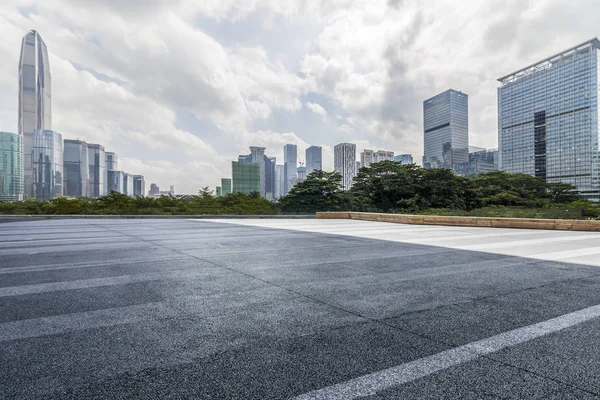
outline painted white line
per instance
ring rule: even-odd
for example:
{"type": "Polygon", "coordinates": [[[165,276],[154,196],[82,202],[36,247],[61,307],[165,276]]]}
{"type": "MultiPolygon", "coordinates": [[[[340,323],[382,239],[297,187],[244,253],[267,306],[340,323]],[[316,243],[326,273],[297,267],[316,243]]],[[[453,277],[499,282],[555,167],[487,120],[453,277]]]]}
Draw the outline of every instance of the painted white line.
{"type": "Polygon", "coordinates": [[[352,399],[373,395],[381,391],[413,381],[498,351],[507,348],[512,347],[585,322],[600,317],[600,304],[536,324],[517,329],[420,359],[360,377],[338,384],[297,396],[295,400],[352,399]]]}

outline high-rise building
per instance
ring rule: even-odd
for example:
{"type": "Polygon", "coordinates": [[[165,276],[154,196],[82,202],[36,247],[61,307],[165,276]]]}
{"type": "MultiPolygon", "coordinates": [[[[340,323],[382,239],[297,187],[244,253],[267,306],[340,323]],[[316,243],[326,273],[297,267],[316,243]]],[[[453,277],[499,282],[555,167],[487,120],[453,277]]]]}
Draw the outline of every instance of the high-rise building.
{"type": "Polygon", "coordinates": [[[134,182],[133,175],[128,173],[123,173],[123,191],[122,193],[131,197],[135,196],[134,195],[134,182]]]}
{"type": "Polygon", "coordinates": [[[278,199],[282,197],[283,195],[284,184],[285,178],[284,169],[284,165],[276,165],[276,169],[275,173],[276,179],[276,191],[275,198],[278,199]]]}
{"type": "Polygon", "coordinates": [[[107,192],[109,193],[114,191],[115,192],[124,194],[123,190],[124,186],[124,181],[125,179],[123,171],[113,170],[109,170],[107,173],[107,192]]]}
{"type": "Polygon", "coordinates": [[[334,170],[342,175],[342,190],[349,190],[352,186],[354,178],[356,174],[356,145],[351,143],[340,143],[334,147],[334,170]]]}
{"type": "Polygon", "coordinates": [[[374,161],[375,163],[385,161],[393,161],[394,159],[394,152],[382,150],[378,150],[374,155],[374,161]]]}
{"type": "Polygon", "coordinates": [[[62,134],[49,130],[34,130],[32,138],[33,184],[33,197],[43,200],[50,200],[58,196],[63,196],[63,191],[64,168],[63,157],[64,151],[62,134]]]}
{"type": "Polygon", "coordinates": [[[236,193],[241,193],[250,194],[254,192],[260,192],[260,183],[261,179],[260,174],[260,165],[256,163],[240,162],[232,161],[232,191],[236,193]]]}
{"type": "Polygon", "coordinates": [[[286,195],[291,189],[295,184],[297,177],[297,146],[293,144],[286,144],[284,147],[284,172],[285,178],[284,183],[284,187],[282,195],[286,195]]]}
{"type": "Polygon", "coordinates": [[[275,164],[276,166],[275,158],[271,158],[265,155],[265,147],[251,146],[250,149],[251,153],[248,155],[241,155],[238,157],[238,161],[244,163],[249,163],[258,164],[260,169],[260,187],[259,191],[262,197],[273,201],[275,197],[275,164]]]}
{"type": "Polygon", "coordinates": [[[394,157],[394,161],[399,162],[402,164],[414,164],[413,157],[411,154],[402,154],[394,157]]]}
{"type": "Polygon", "coordinates": [[[454,164],[468,162],[468,95],[458,91],[450,89],[423,102],[424,118],[424,146],[423,167],[428,168],[452,168],[454,164]]]}
{"type": "Polygon", "coordinates": [[[51,130],[51,76],[46,45],[38,33],[34,29],[23,36],[19,64],[19,97],[18,120],[18,133],[23,136],[24,189],[25,198],[32,197],[34,193],[34,180],[32,152],[33,148],[33,133],[37,130],[51,130]]]}
{"type": "Polygon", "coordinates": [[[484,148],[472,147],[474,151],[469,153],[469,161],[466,163],[455,164],[453,168],[454,173],[457,175],[472,178],[482,173],[494,171],[498,169],[498,149],[492,149],[488,150],[484,148]]]}
{"type": "Polygon", "coordinates": [[[305,153],[306,159],[306,171],[307,177],[311,173],[316,170],[322,170],[322,147],[318,146],[311,146],[306,149],[305,153]]]}
{"type": "Polygon", "coordinates": [[[600,84],[600,40],[594,38],[498,79],[502,85],[498,88],[498,124],[500,169],[513,173],[525,173],[552,183],[561,182],[575,185],[583,197],[593,201],[600,201],[599,122],[598,106],[600,84]]]}
{"type": "Polygon", "coordinates": [[[89,173],[88,150],[88,146],[86,142],[77,140],[64,139],[64,154],[63,158],[64,166],[64,195],[75,197],[87,197],[89,188],[89,173]]]}
{"type": "Polygon", "coordinates": [[[114,171],[118,170],[118,156],[116,153],[112,152],[105,152],[106,161],[105,163],[106,171],[114,171]]]}
{"type": "Polygon", "coordinates": [[[107,187],[106,183],[107,179],[106,166],[106,158],[104,146],[97,144],[88,144],[89,179],[89,196],[96,198],[107,195],[107,187]]]}
{"type": "Polygon", "coordinates": [[[306,167],[302,166],[301,166],[297,168],[297,179],[296,183],[303,182],[306,178],[307,176],[306,167]]]}
{"type": "Polygon", "coordinates": [[[173,185],[170,185],[170,187],[169,191],[171,195],[175,195],[175,190],[173,185]]]}
{"type": "Polygon", "coordinates": [[[144,197],[146,192],[145,191],[145,180],[143,175],[134,175],[133,178],[133,195],[136,197],[144,197]]]}
{"type": "Polygon", "coordinates": [[[221,186],[217,186],[216,189],[216,196],[219,197],[223,196],[222,189],[222,187],[221,186]]]}
{"type": "Polygon", "coordinates": [[[363,166],[368,166],[374,162],[374,151],[372,150],[365,149],[360,155],[360,165],[363,166]]]}
{"type": "Polygon", "coordinates": [[[222,178],[221,181],[221,185],[222,195],[225,196],[232,192],[232,179],[230,178],[222,178]]]}
{"type": "Polygon", "coordinates": [[[5,132],[0,132],[0,201],[18,201],[23,200],[24,193],[23,174],[23,135],[5,132]]]}
{"type": "Polygon", "coordinates": [[[151,183],[149,192],[148,193],[148,197],[154,198],[158,197],[160,193],[160,189],[155,183],[151,183]]]}

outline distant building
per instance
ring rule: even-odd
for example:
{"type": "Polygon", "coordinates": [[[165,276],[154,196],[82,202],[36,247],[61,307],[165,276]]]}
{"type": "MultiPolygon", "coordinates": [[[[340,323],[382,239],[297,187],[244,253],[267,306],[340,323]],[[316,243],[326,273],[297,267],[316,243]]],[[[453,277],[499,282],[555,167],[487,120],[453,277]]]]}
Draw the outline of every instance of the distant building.
{"type": "Polygon", "coordinates": [[[160,189],[155,183],[151,183],[149,192],[148,193],[148,197],[155,198],[159,196],[160,194],[160,189]]]}
{"type": "Polygon", "coordinates": [[[374,163],[385,161],[394,161],[394,152],[382,150],[374,151],[365,149],[360,155],[361,160],[360,163],[361,167],[367,167],[374,163]]]}
{"type": "Polygon", "coordinates": [[[133,197],[134,193],[133,189],[134,185],[133,175],[128,173],[123,173],[123,191],[122,193],[131,197],[133,197]]]}
{"type": "MultiPolygon", "coordinates": [[[[44,131],[52,129],[51,109],[51,77],[47,47],[38,32],[32,30],[23,37],[22,41],[18,72],[19,78],[18,133],[23,136],[24,193],[25,199],[34,196],[34,162],[32,158],[34,130],[44,131]]],[[[40,183],[38,178],[37,189],[43,188],[49,191],[50,187],[40,183]]],[[[42,137],[38,135],[38,144],[42,137]]]]}
{"type": "Polygon", "coordinates": [[[89,196],[89,173],[88,150],[88,146],[86,142],[77,140],[64,139],[64,155],[63,159],[64,165],[64,195],[75,197],[85,197],[89,196]]]}
{"type": "Polygon", "coordinates": [[[424,120],[424,146],[423,167],[428,168],[452,168],[456,164],[468,162],[468,95],[458,91],[450,89],[423,102],[424,120]]]}
{"type": "Polygon", "coordinates": [[[414,163],[413,156],[410,154],[402,154],[394,157],[394,161],[399,162],[402,164],[412,164],[414,163]]]}
{"type": "Polygon", "coordinates": [[[32,137],[33,141],[32,153],[33,167],[33,196],[41,200],[51,200],[59,196],[63,196],[64,165],[63,160],[64,148],[62,134],[49,130],[35,130],[32,137]]]}
{"type": "Polygon", "coordinates": [[[293,144],[286,144],[284,147],[284,172],[285,178],[284,183],[284,187],[282,195],[286,195],[291,189],[294,185],[296,181],[297,177],[297,146],[293,144]]]}
{"type": "Polygon", "coordinates": [[[239,193],[250,194],[254,192],[260,192],[260,166],[259,164],[244,162],[240,162],[232,161],[232,191],[235,193],[239,193]]]}
{"type": "Polygon", "coordinates": [[[125,175],[123,171],[113,170],[108,170],[107,173],[107,189],[108,193],[115,192],[124,194],[124,185],[125,175]]]}
{"type": "Polygon", "coordinates": [[[490,172],[498,169],[498,149],[493,149],[489,150],[483,149],[484,150],[479,150],[469,153],[469,161],[466,163],[455,164],[453,168],[454,173],[457,175],[471,178],[483,173],[490,172]]]}
{"type": "Polygon", "coordinates": [[[311,173],[316,170],[322,170],[322,147],[318,146],[311,146],[307,148],[305,153],[306,157],[306,171],[307,177],[311,173]]]}
{"type": "Polygon", "coordinates": [[[599,132],[600,121],[598,96],[600,88],[600,40],[594,38],[500,78],[501,85],[498,89],[498,134],[500,169],[510,173],[524,173],[551,183],[561,182],[574,185],[583,197],[591,201],[600,201],[599,132]]]}
{"type": "Polygon", "coordinates": [[[361,167],[362,167],[362,163],[360,161],[356,161],[355,176],[357,176],[359,172],[361,167]]]}
{"type": "Polygon", "coordinates": [[[217,186],[216,189],[216,196],[219,197],[223,196],[222,189],[222,187],[221,186],[217,186]]]}
{"type": "Polygon", "coordinates": [[[222,195],[225,196],[230,193],[232,192],[232,179],[230,178],[223,178],[222,177],[221,182],[222,195]]]}
{"type": "Polygon", "coordinates": [[[171,185],[169,191],[169,192],[171,195],[175,195],[175,190],[173,185],[171,185]]]}
{"type": "Polygon", "coordinates": [[[352,186],[354,178],[356,174],[356,145],[351,143],[340,143],[334,147],[334,170],[342,175],[342,186],[343,190],[349,190],[352,186]]]}
{"type": "Polygon", "coordinates": [[[5,132],[0,132],[0,201],[18,201],[23,200],[24,196],[23,169],[23,135],[5,132]]]}
{"type": "Polygon", "coordinates": [[[250,149],[251,153],[248,155],[240,155],[237,162],[258,164],[260,169],[260,187],[259,192],[263,198],[274,200],[275,196],[275,167],[276,163],[274,158],[271,158],[265,155],[265,147],[251,146],[250,149]]]}
{"type": "Polygon", "coordinates": [[[106,162],[105,161],[105,166],[107,171],[115,171],[119,169],[118,166],[118,157],[116,153],[112,152],[105,152],[106,162]]]}
{"type": "Polygon", "coordinates": [[[394,152],[391,151],[379,150],[374,154],[374,161],[375,163],[385,161],[393,161],[394,159],[394,152]]]}
{"type": "Polygon", "coordinates": [[[276,191],[275,198],[278,199],[282,197],[283,195],[284,186],[285,178],[284,169],[284,165],[276,165],[275,178],[276,176],[276,191]]]}
{"type": "Polygon", "coordinates": [[[134,175],[133,178],[133,195],[136,197],[144,197],[146,192],[145,189],[145,180],[143,175],[134,175]]]}
{"type": "Polygon", "coordinates": [[[307,175],[306,167],[302,166],[301,166],[297,168],[297,181],[296,183],[302,182],[306,179],[307,175]]]}
{"type": "Polygon", "coordinates": [[[97,198],[107,194],[107,188],[106,183],[107,179],[106,166],[106,158],[104,146],[97,144],[88,144],[89,179],[89,188],[88,192],[89,196],[97,198]]]}

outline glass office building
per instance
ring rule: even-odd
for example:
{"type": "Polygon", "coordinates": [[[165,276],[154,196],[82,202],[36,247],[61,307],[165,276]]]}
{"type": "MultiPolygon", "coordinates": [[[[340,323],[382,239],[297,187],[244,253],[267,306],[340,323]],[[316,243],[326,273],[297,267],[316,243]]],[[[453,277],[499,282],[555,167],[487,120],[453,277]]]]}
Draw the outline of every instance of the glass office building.
{"type": "Polygon", "coordinates": [[[232,180],[229,178],[222,178],[221,181],[221,187],[222,195],[225,196],[230,193],[232,192],[232,180]]]}
{"type": "Polygon", "coordinates": [[[21,135],[7,132],[0,132],[0,201],[18,201],[23,200],[24,191],[23,176],[23,138],[21,135]]]}
{"type": "Polygon", "coordinates": [[[107,189],[108,193],[112,192],[123,193],[124,177],[124,171],[108,170],[107,173],[107,189]]]}
{"type": "Polygon", "coordinates": [[[352,186],[354,177],[357,173],[356,148],[356,145],[351,143],[340,143],[334,147],[334,170],[342,175],[342,190],[349,190],[352,186]]]}
{"type": "Polygon", "coordinates": [[[583,196],[592,201],[600,201],[598,109],[600,41],[593,39],[498,79],[502,85],[498,88],[498,124],[500,169],[513,173],[523,173],[535,176],[548,182],[561,182],[575,185],[583,196]]]}
{"type": "Polygon", "coordinates": [[[306,174],[308,175],[316,170],[322,170],[322,147],[318,146],[311,146],[306,149],[305,153],[306,159],[306,174]]]}
{"type": "Polygon", "coordinates": [[[89,177],[89,188],[88,190],[89,196],[97,198],[101,196],[105,196],[107,193],[107,185],[106,158],[104,146],[97,144],[88,144],[89,177]]]}
{"type": "Polygon", "coordinates": [[[36,130],[51,130],[51,79],[47,48],[41,37],[34,29],[23,37],[19,62],[19,96],[18,119],[18,133],[23,136],[24,189],[25,198],[32,197],[34,189],[34,179],[32,154],[33,146],[33,135],[36,130]]]}
{"type": "Polygon", "coordinates": [[[63,160],[63,139],[60,133],[49,130],[35,130],[32,137],[33,141],[32,155],[33,165],[33,196],[41,200],[50,200],[63,194],[64,165],[63,160]]]}
{"type": "Polygon", "coordinates": [[[285,178],[283,184],[283,189],[282,196],[286,195],[291,189],[295,185],[297,177],[297,145],[291,144],[286,144],[284,147],[284,174],[285,178]]]}
{"type": "Polygon", "coordinates": [[[414,163],[413,156],[410,154],[402,154],[394,157],[394,161],[399,162],[402,164],[412,164],[414,163]]]}
{"type": "Polygon", "coordinates": [[[145,191],[145,180],[144,176],[140,175],[134,175],[133,178],[133,195],[136,197],[144,197],[146,192],[145,191]]]}
{"type": "Polygon", "coordinates": [[[249,194],[255,192],[260,192],[260,164],[232,161],[232,192],[249,194]]]}
{"type": "Polygon", "coordinates": [[[106,171],[114,171],[118,170],[118,157],[116,153],[112,152],[105,152],[106,161],[105,163],[106,171]]]}
{"type": "Polygon", "coordinates": [[[428,168],[452,168],[454,164],[468,162],[468,95],[459,91],[450,89],[423,102],[424,120],[424,146],[423,167],[428,168]]]}
{"type": "Polygon", "coordinates": [[[123,173],[123,189],[122,193],[132,197],[134,196],[134,190],[133,192],[134,182],[133,175],[127,173],[123,173]]]}
{"type": "Polygon", "coordinates": [[[63,159],[64,163],[64,195],[68,196],[77,197],[88,196],[89,183],[88,150],[87,143],[83,141],[64,139],[64,155],[63,159]]]}

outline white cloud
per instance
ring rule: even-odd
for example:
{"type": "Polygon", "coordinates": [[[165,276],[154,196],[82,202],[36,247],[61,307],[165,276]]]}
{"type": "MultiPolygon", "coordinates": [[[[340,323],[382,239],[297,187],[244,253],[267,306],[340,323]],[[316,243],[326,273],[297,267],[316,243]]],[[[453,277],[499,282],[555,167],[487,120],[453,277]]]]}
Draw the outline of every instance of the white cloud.
{"type": "Polygon", "coordinates": [[[327,117],[327,111],[319,104],[318,103],[306,102],[305,105],[308,109],[314,113],[323,117],[327,117]]]}

